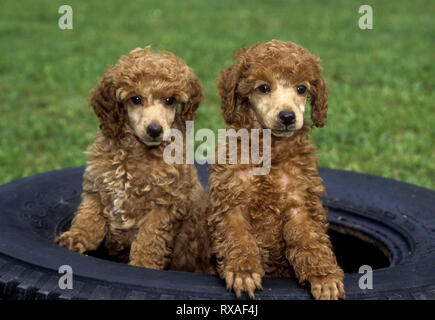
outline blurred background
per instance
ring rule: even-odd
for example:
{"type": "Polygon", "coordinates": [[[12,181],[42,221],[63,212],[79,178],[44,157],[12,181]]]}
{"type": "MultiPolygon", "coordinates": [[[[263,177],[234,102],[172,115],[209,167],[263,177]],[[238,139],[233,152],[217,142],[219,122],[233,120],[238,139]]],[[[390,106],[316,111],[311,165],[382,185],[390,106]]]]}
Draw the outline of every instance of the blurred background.
{"type": "Polygon", "coordinates": [[[195,121],[195,129],[208,128],[215,130],[224,126],[219,107],[216,85],[219,74],[232,60],[233,53],[238,49],[262,41],[277,39],[298,43],[321,58],[325,77],[330,89],[328,122],[325,128],[313,130],[314,143],[318,146],[321,166],[357,171],[404,181],[428,188],[435,189],[435,63],[435,1],[410,1],[406,0],[361,2],[347,0],[333,1],[247,0],[243,1],[225,0],[213,1],[195,0],[171,1],[157,0],[135,1],[113,1],[1,0],[0,20],[0,183],[41,172],[86,164],[84,152],[98,129],[97,119],[88,105],[89,93],[108,66],[114,64],[120,56],[135,48],[151,44],[154,51],[169,50],[182,58],[194,69],[204,86],[206,98],[195,121]],[[373,7],[373,30],[360,30],[358,9],[363,3],[373,7]],[[65,3],[73,8],[73,30],[60,30],[58,9],[65,3]]]}

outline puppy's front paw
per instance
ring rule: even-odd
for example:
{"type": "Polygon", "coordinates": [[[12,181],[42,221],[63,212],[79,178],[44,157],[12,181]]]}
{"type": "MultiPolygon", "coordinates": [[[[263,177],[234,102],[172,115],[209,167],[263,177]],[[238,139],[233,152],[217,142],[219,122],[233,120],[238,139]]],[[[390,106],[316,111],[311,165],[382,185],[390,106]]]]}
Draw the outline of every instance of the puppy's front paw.
{"type": "Polygon", "coordinates": [[[137,258],[130,258],[130,260],[129,264],[133,266],[146,268],[151,269],[162,270],[163,268],[163,266],[156,263],[150,260],[141,259],[136,257],[137,258]]]}
{"type": "Polygon", "coordinates": [[[311,288],[311,292],[316,300],[331,300],[346,299],[344,288],[343,281],[335,276],[326,276],[324,277],[314,277],[310,280],[311,288]]]}
{"type": "Polygon", "coordinates": [[[254,293],[255,289],[262,290],[261,277],[260,273],[247,271],[242,271],[238,272],[226,272],[225,277],[227,288],[230,292],[232,288],[233,289],[237,298],[239,298],[243,292],[247,293],[251,299],[254,299],[254,293]]]}
{"type": "Polygon", "coordinates": [[[80,253],[82,253],[86,251],[86,243],[87,243],[86,239],[81,233],[73,231],[67,231],[62,234],[62,235],[55,239],[55,241],[59,246],[68,248],[69,250],[74,251],[80,253]]]}

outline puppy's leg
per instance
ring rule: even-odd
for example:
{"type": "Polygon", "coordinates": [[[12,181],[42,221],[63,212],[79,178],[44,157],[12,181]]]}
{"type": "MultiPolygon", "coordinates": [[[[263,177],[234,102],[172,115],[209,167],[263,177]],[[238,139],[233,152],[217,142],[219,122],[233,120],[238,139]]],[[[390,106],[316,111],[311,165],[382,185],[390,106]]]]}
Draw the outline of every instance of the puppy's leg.
{"type": "Polygon", "coordinates": [[[171,270],[175,270],[193,272],[199,272],[215,274],[216,272],[211,262],[210,241],[208,233],[208,228],[205,214],[207,202],[207,195],[201,190],[202,197],[193,202],[189,210],[192,211],[189,218],[184,221],[177,235],[174,247],[170,268],[171,270]]]}
{"type": "Polygon", "coordinates": [[[155,208],[146,215],[140,227],[135,239],[131,245],[130,256],[130,260],[129,264],[137,266],[155,269],[163,269],[169,264],[173,249],[174,236],[173,227],[173,223],[171,220],[171,213],[168,209],[155,208]]]}
{"type": "Polygon", "coordinates": [[[233,289],[238,299],[243,292],[247,292],[251,299],[253,299],[255,289],[262,289],[261,280],[264,275],[264,271],[261,265],[261,260],[259,250],[255,239],[250,230],[250,228],[241,211],[240,207],[236,207],[222,214],[215,214],[210,217],[211,227],[211,234],[213,251],[216,255],[219,264],[218,269],[221,278],[225,279],[228,291],[233,289]]]}
{"type": "Polygon", "coordinates": [[[102,213],[102,206],[98,193],[92,193],[84,192],[82,195],[82,201],[79,206],[76,214],[72,222],[70,230],[65,232],[54,240],[60,246],[68,248],[70,250],[80,253],[90,250],[96,250],[104,239],[106,232],[106,223],[102,213]]]}
{"type": "Polygon", "coordinates": [[[309,282],[311,286],[311,292],[316,299],[329,300],[345,299],[345,295],[343,283],[343,270],[337,265],[336,258],[333,252],[329,237],[326,232],[326,217],[320,202],[317,205],[317,210],[322,210],[322,213],[316,217],[309,214],[309,210],[302,205],[290,209],[285,215],[284,236],[287,245],[286,252],[286,256],[293,268],[300,283],[309,282]]]}

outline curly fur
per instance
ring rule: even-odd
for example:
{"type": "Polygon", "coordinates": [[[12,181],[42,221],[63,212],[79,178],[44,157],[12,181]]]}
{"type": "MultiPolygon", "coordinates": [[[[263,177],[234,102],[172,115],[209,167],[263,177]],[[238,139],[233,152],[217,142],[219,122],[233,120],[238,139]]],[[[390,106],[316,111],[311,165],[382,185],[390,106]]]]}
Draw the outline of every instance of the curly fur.
{"type": "MultiPolygon", "coordinates": [[[[281,277],[296,276],[302,284],[308,282],[315,298],[328,299],[344,298],[343,272],[337,264],[327,232],[327,210],[322,205],[320,197],[325,191],[318,173],[316,151],[310,137],[310,125],[305,122],[301,128],[284,137],[272,136],[270,173],[266,175],[253,175],[251,164],[219,164],[211,165],[208,219],[212,250],[217,259],[219,275],[226,280],[228,289],[233,289],[238,297],[245,291],[253,298],[255,289],[261,289],[262,276],[281,277]]],[[[244,128],[263,128],[256,116],[253,96],[257,80],[266,81],[275,89],[277,80],[288,85],[289,90],[300,83],[306,83],[311,99],[311,117],[315,126],[320,127],[325,124],[327,109],[327,87],[321,75],[319,60],[303,48],[292,43],[273,40],[240,50],[236,54],[234,63],[221,73],[219,85],[222,113],[229,127],[237,130],[244,128]]]]}
{"type": "Polygon", "coordinates": [[[197,179],[197,173],[194,165],[168,165],[163,160],[163,151],[168,142],[163,142],[157,146],[145,145],[129,119],[128,100],[132,95],[145,92],[144,96],[152,96],[161,98],[176,96],[181,108],[176,112],[172,127],[184,130],[185,121],[193,119],[203,97],[202,87],[192,70],[180,59],[169,53],[161,52],[155,55],[148,47],[144,49],[135,49],[127,56],[122,56],[114,67],[109,67],[100,82],[91,93],[90,104],[99,120],[101,131],[96,134],[93,144],[87,151],[88,161],[84,175],[82,199],[69,230],[55,240],[58,244],[80,253],[97,249],[102,242],[109,254],[133,265],[157,269],[171,269],[189,271],[208,271],[208,240],[204,209],[206,204],[204,192],[197,179]]]}

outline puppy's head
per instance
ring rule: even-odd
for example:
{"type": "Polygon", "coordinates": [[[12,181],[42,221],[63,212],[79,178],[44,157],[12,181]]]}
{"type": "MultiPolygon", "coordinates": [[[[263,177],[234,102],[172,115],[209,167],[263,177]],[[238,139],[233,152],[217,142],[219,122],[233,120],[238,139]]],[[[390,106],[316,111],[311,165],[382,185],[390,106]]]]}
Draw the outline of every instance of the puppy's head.
{"type": "Polygon", "coordinates": [[[104,135],[110,138],[118,137],[123,130],[133,132],[140,141],[149,146],[159,145],[169,134],[169,129],[176,127],[182,130],[186,121],[193,119],[203,97],[202,86],[194,73],[182,60],[167,52],[152,53],[148,46],[144,49],[138,48],[130,52],[128,56],[122,56],[114,67],[108,69],[98,85],[91,93],[90,103],[100,121],[100,128],[104,135]]]}
{"type": "Polygon", "coordinates": [[[302,128],[304,121],[303,116],[308,95],[311,99],[311,117],[315,126],[322,127],[326,121],[327,105],[327,88],[321,73],[321,69],[318,58],[312,55],[305,49],[290,42],[272,41],[255,45],[247,49],[239,50],[236,54],[235,63],[222,72],[219,83],[219,90],[224,118],[228,124],[241,122],[245,119],[252,117],[264,128],[271,129],[273,134],[277,136],[289,136],[296,130],[302,128]]]}

